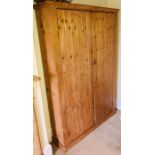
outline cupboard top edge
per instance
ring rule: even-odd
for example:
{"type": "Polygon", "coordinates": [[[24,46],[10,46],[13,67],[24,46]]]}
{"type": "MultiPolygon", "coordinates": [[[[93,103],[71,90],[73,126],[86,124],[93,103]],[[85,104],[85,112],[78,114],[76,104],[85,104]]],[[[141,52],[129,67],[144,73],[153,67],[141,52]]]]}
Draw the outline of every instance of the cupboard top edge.
{"type": "Polygon", "coordinates": [[[58,2],[46,1],[38,4],[36,4],[34,5],[34,9],[37,10],[45,7],[49,7],[57,9],[61,9],[72,10],[87,11],[91,11],[102,12],[109,12],[116,13],[120,10],[118,9],[104,7],[94,6],[88,5],[78,4],[68,3],[58,2]]]}

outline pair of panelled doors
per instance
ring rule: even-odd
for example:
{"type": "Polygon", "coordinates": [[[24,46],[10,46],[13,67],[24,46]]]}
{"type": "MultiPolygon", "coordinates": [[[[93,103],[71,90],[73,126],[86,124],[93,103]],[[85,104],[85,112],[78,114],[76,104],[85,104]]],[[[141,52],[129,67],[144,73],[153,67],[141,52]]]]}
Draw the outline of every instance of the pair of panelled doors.
{"type": "Polygon", "coordinates": [[[115,73],[115,40],[116,18],[116,14],[113,13],[103,12],[75,11],[71,10],[63,10],[59,9],[57,12],[57,19],[58,33],[59,43],[61,62],[61,68],[62,72],[61,76],[62,82],[62,92],[64,100],[63,108],[62,108],[64,115],[65,119],[65,130],[66,134],[65,143],[66,145],[72,142],[72,141],[92,128],[103,122],[107,117],[114,109],[115,103],[114,97],[115,73]]]}

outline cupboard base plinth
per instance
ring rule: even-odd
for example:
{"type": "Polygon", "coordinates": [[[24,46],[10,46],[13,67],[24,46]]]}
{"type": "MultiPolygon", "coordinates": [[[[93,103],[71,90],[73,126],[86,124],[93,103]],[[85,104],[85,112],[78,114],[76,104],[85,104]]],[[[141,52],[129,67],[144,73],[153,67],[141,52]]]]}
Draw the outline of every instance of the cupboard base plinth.
{"type": "Polygon", "coordinates": [[[66,152],[72,147],[76,144],[82,139],[85,137],[91,132],[97,128],[101,125],[112,116],[115,114],[116,114],[117,110],[118,109],[115,109],[108,115],[107,116],[101,123],[97,124],[93,127],[88,130],[78,137],[69,144],[65,146],[58,142],[57,145],[59,148],[65,152],[66,152]]]}

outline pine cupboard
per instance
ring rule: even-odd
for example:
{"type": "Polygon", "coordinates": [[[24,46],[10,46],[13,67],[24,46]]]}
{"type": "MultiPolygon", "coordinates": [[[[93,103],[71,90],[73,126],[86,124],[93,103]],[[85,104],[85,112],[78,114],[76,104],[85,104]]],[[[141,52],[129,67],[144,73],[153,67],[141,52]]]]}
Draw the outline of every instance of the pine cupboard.
{"type": "Polygon", "coordinates": [[[49,102],[50,114],[54,113],[54,117],[50,121],[54,120],[55,130],[59,145],[63,150],[68,150],[73,145],[116,112],[115,103],[116,71],[116,60],[117,56],[116,49],[117,9],[113,9],[83,5],[60,3],[60,2],[47,1],[40,4],[35,5],[36,15],[38,24],[38,28],[44,68],[45,73],[46,85],[49,102]]]}

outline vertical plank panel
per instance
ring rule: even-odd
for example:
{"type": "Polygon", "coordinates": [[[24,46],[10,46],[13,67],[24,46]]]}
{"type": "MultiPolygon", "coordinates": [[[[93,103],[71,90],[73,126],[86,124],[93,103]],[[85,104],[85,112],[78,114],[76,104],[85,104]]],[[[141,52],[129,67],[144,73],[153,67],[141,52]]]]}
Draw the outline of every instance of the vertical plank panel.
{"type": "Polygon", "coordinates": [[[92,65],[93,71],[92,69],[93,73],[93,88],[94,92],[93,90],[94,96],[94,101],[93,99],[94,103],[94,119],[96,123],[97,121],[97,113],[96,115],[97,110],[96,106],[98,102],[97,91],[97,51],[96,53],[97,45],[96,31],[97,27],[96,29],[96,24],[95,20],[97,19],[96,16],[96,14],[94,13],[91,14],[92,20],[92,65]]]}
{"type": "Polygon", "coordinates": [[[87,46],[86,45],[87,54],[87,58],[86,56],[85,61],[87,64],[87,68],[88,74],[86,80],[87,81],[89,81],[88,86],[88,97],[87,95],[88,103],[89,103],[88,106],[88,113],[92,114],[90,116],[91,118],[85,121],[89,122],[88,123],[88,126],[91,127],[94,125],[94,110],[93,93],[93,83],[92,66],[92,22],[91,15],[92,14],[88,13],[86,15],[86,25],[85,29],[86,35],[85,34],[86,38],[86,42],[87,46]]]}
{"type": "Polygon", "coordinates": [[[86,131],[87,128],[92,126],[93,115],[92,115],[88,116],[88,112],[89,113],[93,114],[93,107],[92,84],[92,77],[91,60],[91,36],[90,38],[91,32],[91,18],[89,13],[83,13],[81,16],[81,17],[82,33],[81,31],[82,36],[81,41],[82,39],[82,47],[83,45],[81,52],[82,50],[81,57],[81,68],[82,72],[81,74],[81,78],[82,84],[81,82],[82,88],[82,97],[83,103],[87,103],[83,108],[83,115],[84,115],[83,119],[85,127],[84,127],[86,131]],[[83,81],[87,81],[88,82],[83,82],[83,81]],[[91,116],[91,120],[89,117],[91,116]]]}
{"type": "MultiPolygon", "coordinates": [[[[112,109],[113,105],[113,96],[114,82],[113,84],[114,78],[114,45],[113,38],[114,40],[113,27],[113,14],[109,14],[111,13],[107,14],[107,33],[108,31],[107,35],[108,43],[107,58],[107,66],[108,64],[107,68],[108,72],[107,70],[108,78],[108,101],[107,108],[111,109],[112,111],[113,107],[112,109]]],[[[107,114],[108,116],[108,113],[107,114]]]]}
{"type": "Polygon", "coordinates": [[[66,92],[68,92],[68,94],[66,100],[68,100],[67,103],[67,107],[68,111],[67,114],[68,132],[69,141],[73,140],[81,132],[79,129],[79,124],[81,121],[78,116],[78,112],[79,114],[80,112],[78,109],[78,103],[77,103],[79,98],[77,88],[77,78],[76,71],[77,73],[76,67],[77,67],[75,59],[75,53],[76,53],[73,47],[73,35],[74,31],[73,26],[73,22],[75,22],[76,18],[74,20],[72,17],[72,12],[70,11],[65,11],[65,15],[66,21],[65,26],[66,24],[65,30],[66,28],[65,36],[66,34],[66,43],[68,48],[64,49],[67,51],[68,61],[65,63],[68,63],[68,65],[67,69],[69,69],[66,77],[66,81],[68,81],[66,87],[66,92]]]}
{"type": "MultiPolygon", "coordinates": [[[[80,65],[80,52],[79,35],[79,26],[80,16],[78,12],[74,11],[72,13],[72,35],[74,52],[74,56],[75,68],[74,73],[76,76],[76,89],[73,91],[76,91],[77,95],[76,93],[76,108],[78,111],[76,116],[78,120],[80,120],[82,115],[82,110],[81,97],[80,99],[81,95],[81,87],[80,70],[81,66],[80,65]]],[[[80,133],[83,131],[83,121],[81,120],[76,122],[78,127],[75,129],[79,131],[77,132],[80,133]]]]}
{"type": "MultiPolygon", "coordinates": [[[[57,19],[58,27],[59,37],[60,53],[61,62],[62,70],[62,91],[64,99],[64,115],[60,117],[65,117],[65,121],[67,117],[67,112],[66,99],[68,96],[66,98],[66,96],[68,93],[66,87],[66,76],[65,76],[67,72],[68,64],[64,62],[66,62],[67,61],[68,63],[68,59],[67,54],[65,49],[67,48],[66,42],[65,37],[66,39],[65,33],[66,35],[65,19],[65,15],[64,11],[62,11],[58,14],[57,12],[57,19]]],[[[64,143],[61,145],[63,145],[67,144],[69,140],[68,136],[67,121],[64,122],[66,128],[64,129],[66,134],[64,138],[64,143]]]]}
{"type": "Polygon", "coordinates": [[[78,11],[57,10],[59,33],[60,46],[61,56],[62,67],[63,87],[63,92],[65,100],[65,118],[66,118],[65,122],[66,126],[67,134],[65,142],[66,145],[70,143],[79,136],[92,127],[94,123],[93,108],[92,84],[91,56],[91,18],[90,13],[78,11]]]}
{"type": "Polygon", "coordinates": [[[113,107],[113,99],[114,79],[114,41],[113,43],[114,36],[113,31],[114,27],[113,22],[113,14],[109,13],[92,13],[92,30],[93,44],[92,42],[93,48],[93,72],[94,92],[94,96],[95,116],[95,120],[96,124],[99,124],[106,119],[109,114],[114,110],[113,107]]]}

